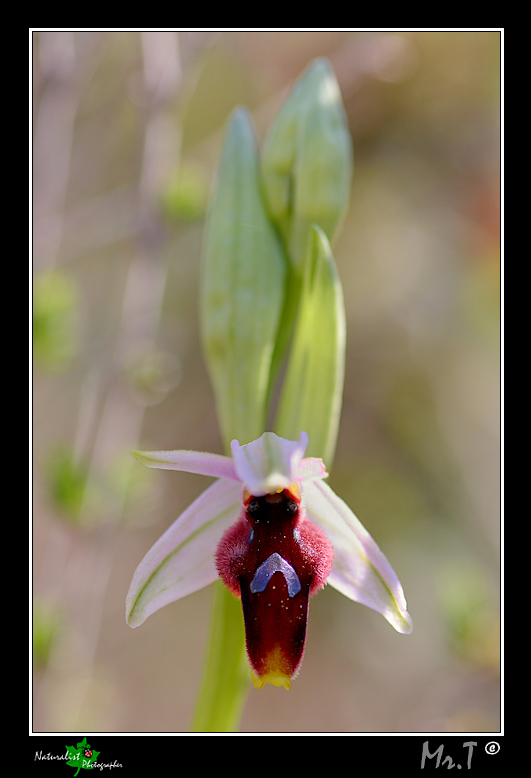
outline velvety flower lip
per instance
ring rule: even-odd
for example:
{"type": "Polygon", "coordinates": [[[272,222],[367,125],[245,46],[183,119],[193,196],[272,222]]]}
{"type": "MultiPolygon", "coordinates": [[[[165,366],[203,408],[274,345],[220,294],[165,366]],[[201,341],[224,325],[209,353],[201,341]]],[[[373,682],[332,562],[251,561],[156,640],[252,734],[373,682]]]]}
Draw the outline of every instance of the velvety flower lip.
{"type": "Polygon", "coordinates": [[[201,494],[168,529],[148,552],[136,570],[127,596],[126,617],[131,627],[138,627],[150,615],[166,605],[213,582],[218,576],[214,559],[218,545],[223,535],[240,517],[245,492],[258,496],[280,491],[297,482],[300,488],[302,505],[310,521],[326,534],[333,547],[334,559],[327,582],[346,596],[381,613],[397,631],[408,635],[413,629],[401,584],[392,567],[369,534],[350,509],[323,480],[328,475],[320,458],[303,458],[309,437],[303,432],[297,441],[288,441],[266,431],[259,439],[247,444],[232,443],[232,457],[191,451],[133,452],[134,456],[149,467],[186,471],[216,477],[216,481],[201,494]]]}
{"type": "Polygon", "coordinates": [[[216,553],[216,564],[220,577],[231,593],[241,600],[245,630],[246,645],[253,683],[258,690],[268,683],[290,689],[291,680],[298,674],[304,653],[310,597],[319,591],[326,583],[333,561],[333,549],[325,533],[309,520],[302,505],[301,489],[296,481],[288,487],[257,497],[245,491],[242,509],[238,521],[224,533],[216,553]]]}

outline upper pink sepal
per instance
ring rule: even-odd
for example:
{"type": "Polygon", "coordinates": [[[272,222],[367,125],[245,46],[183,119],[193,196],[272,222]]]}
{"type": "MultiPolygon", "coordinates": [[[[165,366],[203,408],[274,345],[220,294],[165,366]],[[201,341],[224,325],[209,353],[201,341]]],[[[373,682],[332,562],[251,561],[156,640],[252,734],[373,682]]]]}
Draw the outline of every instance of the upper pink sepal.
{"type": "Polygon", "coordinates": [[[258,496],[283,490],[296,481],[326,477],[326,470],[321,460],[314,458],[303,458],[308,442],[308,436],[306,432],[301,433],[298,441],[289,441],[271,432],[266,432],[259,439],[241,446],[237,440],[232,441],[231,446],[234,465],[237,476],[242,482],[249,493],[258,496]]]}

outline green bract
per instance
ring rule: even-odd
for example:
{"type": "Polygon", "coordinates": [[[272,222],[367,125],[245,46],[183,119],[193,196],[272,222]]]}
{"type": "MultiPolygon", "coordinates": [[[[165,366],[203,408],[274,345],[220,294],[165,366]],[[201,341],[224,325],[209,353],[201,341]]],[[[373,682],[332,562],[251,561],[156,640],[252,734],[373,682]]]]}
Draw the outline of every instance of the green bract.
{"type": "Polygon", "coordinates": [[[268,208],[272,218],[284,240],[293,267],[301,270],[311,226],[315,224],[321,227],[331,241],[348,203],[352,166],[351,140],[337,80],[327,60],[320,58],[312,62],[295,86],[273,123],[264,145],[262,167],[268,208]]]}
{"type": "Polygon", "coordinates": [[[302,430],[306,430],[310,436],[309,456],[320,456],[330,466],[335,448],[343,389],[345,349],[345,317],[342,290],[326,235],[320,228],[313,226],[304,268],[304,274],[293,339],[281,395],[275,429],[278,435],[290,439],[296,438],[302,430]]]}
{"type": "Polygon", "coordinates": [[[236,437],[248,441],[255,439],[264,431],[272,354],[277,336],[285,291],[286,263],[280,241],[265,209],[257,145],[249,114],[245,109],[237,109],[233,114],[227,130],[215,188],[206,225],[202,301],[202,327],[204,348],[216,399],[219,420],[225,447],[236,437]]]}

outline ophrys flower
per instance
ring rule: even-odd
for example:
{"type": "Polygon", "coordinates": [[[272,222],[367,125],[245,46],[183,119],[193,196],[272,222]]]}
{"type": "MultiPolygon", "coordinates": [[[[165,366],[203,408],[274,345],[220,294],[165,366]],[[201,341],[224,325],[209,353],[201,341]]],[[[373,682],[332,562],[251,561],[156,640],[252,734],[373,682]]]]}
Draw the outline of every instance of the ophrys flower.
{"type": "Polygon", "coordinates": [[[135,628],[156,610],[214,581],[218,575],[234,594],[242,599],[247,648],[254,685],[259,689],[267,682],[288,688],[302,661],[305,640],[309,597],[328,583],[347,596],[381,613],[398,632],[411,633],[412,624],[400,582],[385,556],[349,508],[323,480],[328,476],[322,460],[304,456],[309,437],[302,431],[298,441],[290,441],[268,432],[246,446],[232,441],[232,457],[189,451],[133,452],[139,460],[150,467],[189,471],[217,478],[168,529],[146,555],[135,572],[127,598],[127,622],[135,628]]]}

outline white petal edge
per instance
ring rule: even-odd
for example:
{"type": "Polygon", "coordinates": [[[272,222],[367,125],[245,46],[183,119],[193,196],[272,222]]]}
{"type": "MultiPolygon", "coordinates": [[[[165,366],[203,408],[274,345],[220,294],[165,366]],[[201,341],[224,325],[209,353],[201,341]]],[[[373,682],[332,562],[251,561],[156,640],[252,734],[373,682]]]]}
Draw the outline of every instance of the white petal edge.
{"type": "Polygon", "coordinates": [[[321,481],[311,481],[304,484],[304,497],[308,518],[324,530],[334,547],[334,563],[328,579],[328,583],[349,598],[377,611],[399,632],[409,635],[413,628],[402,587],[394,570],[375,542],[345,502],[339,498],[327,484],[321,481]]]}
{"type": "Polygon", "coordinates": [[[298,441],[290,441],[280,437],[271,432],[266,432],[258,439],[248,444],[240,445],[237,440],[233,440],[231,444],[232,453],[235,469],[238,477],[252,495],[259,496],[287,487],[296,479],[303,455],[308,444],[308,434],[302,431],[298,441]]]}
{"type": "Polygon", "coordinates": [[[225,530],[238,519],[242,498],[242,485],[234,481],[222,479],[217,481],[208,488],[187,508],[150,549],[135,571],[126,600],[126,621],[133,628],[140,626],[148,617],[161,608],[213,582],[218,576],[215,566],[214,555],[218,544],[225,530]]]}
{"type": "Polygon", "coordinates": [[[297,469],[297,480],[301,481],[312,480],[327,478],[328,474],[322,459],[310,457],[302,459],[297,469]]]}
{"type": "Polygon", "coordinates": [[[151,451],[139,451],[135,450],[130,453],[143,464],[152,468],[182,471],[220,478],[239,480],[231,457],[210,453],[185,450],[151,451]]]}

